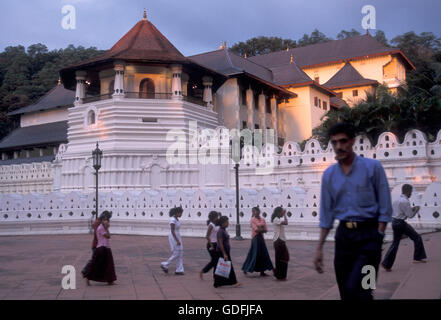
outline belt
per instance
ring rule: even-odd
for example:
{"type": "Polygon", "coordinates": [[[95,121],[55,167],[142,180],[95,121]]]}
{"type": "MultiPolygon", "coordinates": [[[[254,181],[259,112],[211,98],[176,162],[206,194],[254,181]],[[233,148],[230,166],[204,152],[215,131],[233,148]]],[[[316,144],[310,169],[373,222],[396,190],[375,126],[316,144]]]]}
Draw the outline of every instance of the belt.
{"type": "Polygon", "coordinates": [[[378,220],[376,219],[367,219],[369,220],[360,221],[356,221],[344,220],[340,221],[340,225],[341,225],[348,229],[358,229],[366,227],[371,227],[378,226],[378,220]]]}

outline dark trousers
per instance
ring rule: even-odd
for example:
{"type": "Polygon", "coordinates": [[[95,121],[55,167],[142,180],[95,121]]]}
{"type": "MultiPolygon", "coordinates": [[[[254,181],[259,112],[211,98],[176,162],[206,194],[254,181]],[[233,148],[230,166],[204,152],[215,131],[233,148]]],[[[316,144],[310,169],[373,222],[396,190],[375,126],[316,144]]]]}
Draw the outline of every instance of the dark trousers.
{"type": "Polygon", "coordinates": [[[285,241],[280,240],[282,239],[278,239],[274,242],[275,256],[275,269],[273,269],[274,275],[277,279],[286,279],[287,275],[288,264],[289,258],[289,254],[285,241]]]}
{"type": "Polygon", "coordinates": [[[401,239],[403,234],[407,235],[414,243],[414,260],[421,260],[427,258],[425,250],[421,236],[408,224],[404,220],[400,219],[393,219],[392,225],[393,231],[393,241],[383,260],[382,265],[387,268],[391,269],[394,263],[399,246],[401,239]]]}
{"type": "Polygon", "coordinates": [[[209,249],[212,247],[208,244],[207,245],[207,250],[211,258],[211,260],[202,270],[203,273],[207,273],[212,267],[213,269],[213,273],[214,273],[217,263],[219,256],[219,254],[216,249],[217,249],[217,243],[212,243],[212,244],[214,248],[213,250],[209,249]]]}
{"type": "Polygon", "coordinates": [[[87,262],[86,266],[83,268],[81,272],[83,276],[83,278],[85,274],[87,269],[89,268],[91,264],[93,259],[96,252],[96,248],[92,248],[92,255],[91,259],[87,262]]]}
{"type": "Polygon", "coordinates": [[[334,263],[336,278],[342,300],[373,300],[372,289],[364,289],[362,286],[362,278],[368,275],[362,273],[362,268],[367,265],[375,267],[375,277],[378,273],[378,269],[381,258],[381,252],[383,237],[378,231],[378,224],[355,228],[356,229],[349,229],[341,222],[336,231],[335,240],[335,252],[334,263]]]}

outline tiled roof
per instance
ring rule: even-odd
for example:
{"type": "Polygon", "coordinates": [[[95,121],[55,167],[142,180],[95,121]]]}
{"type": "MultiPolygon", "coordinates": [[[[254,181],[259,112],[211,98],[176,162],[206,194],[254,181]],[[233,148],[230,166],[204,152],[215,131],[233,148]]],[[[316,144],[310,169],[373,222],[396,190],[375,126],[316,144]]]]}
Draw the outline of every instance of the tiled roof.
{"type": "Polygon", "coordinates": [[[264,82],[271,86],[276,87],[278,90],[283,91],[287,94],[293,96],[294,94],[282,88],[278,88],[278,85],[274,82],[273,72],[269,69],[246,59],[232,52],[226,48],[225,48],[214,51],[187,57],[191,60],[199,64],[228,76],[243,74],[245,74],[256,79],[264,82]]]}
{"type": "Polygon", "coordinates": [[[310,82],[313,80],[295,64],[297,63],[293,63],[287,65],[274,67],[270,69],[273,73],[274,78],[274,82],[279,85],[286,85],[310,82]]]}
{"type": "Polygon", "coordinates": [[[8,113],[8,116],[47,110],[54,109],[58,107],[68,107],[72,106],[75,98],[75,92],[64,88],[63,85],[57,85],[36,102],[35,104],[29,105],[8,113]]]}
{"type": "Polygon", "coordinates": [[[298,66],[302,68],[309,66],[319,65],[337,62],[353,58],[359,58],[374,55],[393,53],[400,55],[407,63],[408,69],[413,69],[414,67],[405,55],[399,49],[395,48],[385,47],[370,35],[360,35],[341,40],[332,40],[324,43],[320,43],[307,46],[290,49],[257,56],[247,58],[259,64],[270,68],[289,64],[291,54],[298,66]]]}
{"type": "Polygon", "coordinates": [[[214,51],[187,57],[191,60],[215,70],[225,75],[229,76],[246,72],[256,76],[266,81],[273,82],[273,78],[271,70],[246,59],[232,52],[229,49],[225,48],[214,51]]]}
{"type": "Polygon", "coordinates": [[[159,30],[148,20],[141,20],[130,30],[110,49],[103,54],[94,58],[84,61],[80,63],[63,69],[76,68],[110,60],[135,60],[161,62],[187,62],[187,60],[159,30]]]}
{"type": "Polygon", "coordinates": [[[351,87],[365,85],[375,85],[379,83],[375,80],[369,79],[364,78],[348,61],[344,67],[340,69],[337,73],[324,84],[325,87],[333,89],[341,88],[346,87],[351,87]]]}
{"type": "Polygon", "coordinates": [[[68,128],[67,121],[61,121],[59,122],[49,123],[40,125],[24,127],[19,127],[13,131],[0,142],[0,150],[12,149],[16,148],[45,145],[50,144],[67,143],[67,132],[68,128]]]}

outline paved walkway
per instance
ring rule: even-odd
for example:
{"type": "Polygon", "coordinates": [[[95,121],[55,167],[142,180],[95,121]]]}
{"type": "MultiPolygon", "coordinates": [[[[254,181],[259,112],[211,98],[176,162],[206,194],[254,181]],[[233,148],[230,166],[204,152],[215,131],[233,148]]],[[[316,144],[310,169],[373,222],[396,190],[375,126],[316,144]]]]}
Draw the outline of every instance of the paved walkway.
{"type": "MultiPolygon", "coordinates": [[[[175,276],[173,272],[165,275],[159,268],[160,262],[168,258],[169,254],[168,237],[113,235],[112,246],[118,280],[114,286],[92,282],[88,288],[83,281],[80,272],[90,256],[91,235],[48,235],[46,236],[14,236],[0,237],[0,299],[96,299],[205,300],[308,299],[339,299],[332,263],[333,255],[333,242],[327,242],[325,246],[325,274],[319,274],[313,269],[312,261],[317,242],[309,241],[287,241],[291,257],[289,268],[288,280],[284,282],[275,281],[272,277],[261,278],[257,274],[245,276],[240,270],[250,244],[250,240],[238,241],[232,240],[232,257],[238,279],[243,285],[238,288],[214,288],[210,274],[205,274],[204,280],[199,280],[198,271],[210,260],[205,248],[205,240],[200,238],[183,238],[185,276],[175,276]],[[64,265],[72,265],[76,268],[77,286],[76,290],[62,290],[61,285],[62,275],[61,270],[64,265]]],[[[403,240],[393,273],[380,272],[376,295],[378,299],[401,298],[440,298],[441,288],[440,278],[441,262],[441,251],[439,247],[441,240],[441,233],[431,233],[423,236],[430,263],[415,265],[411,263],[411,254],[412,244],[409,239],[403,240]]],[[[271,241],[266,241],[272,259],[274,255],[271,241]]]]}

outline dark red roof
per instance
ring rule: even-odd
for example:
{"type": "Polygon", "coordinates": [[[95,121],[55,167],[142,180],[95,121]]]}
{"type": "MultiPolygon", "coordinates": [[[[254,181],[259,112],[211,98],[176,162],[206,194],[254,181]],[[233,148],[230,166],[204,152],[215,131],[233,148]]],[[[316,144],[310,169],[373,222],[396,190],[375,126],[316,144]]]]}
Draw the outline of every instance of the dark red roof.
{"type": "Polygon", "coordinates": [[[320,43],[307,46],[290,49],[252,57],[248,58],[257,63],[267,67],[274,67],[289,64],[291,54],[298,66],[302,68],[330,64],[352,59],[364,58],[370,56],[390,54],[398,54],[406,63],[407,68],[414,69],[414,67],[405,55],[399,49],[387,47],[378,42],[378,41],[368,34],[364,35],[356,36],[341,40],[332,40],[324,43],[320,43]]]}
{"type": "Polygon", "coordinates": [[[375,80],[369,79],[364,78],[348,61],[337,73],[324,84],[324,86],[331,89],[335,89],[347,87],[351,87],[367,85],[376,85],[379,83],[375,80]]]}
{"type": "Polygon", "coordinates": [[[110,49],[103,54],[94,58],[84,61],[80,63],[63,69],[69,69],[73,67],[80,67],[107,61],[112,60],[137,60],[157,62],[189,62],[171,43],[149,20],[141,20],[129,31],[110,49]]]}

